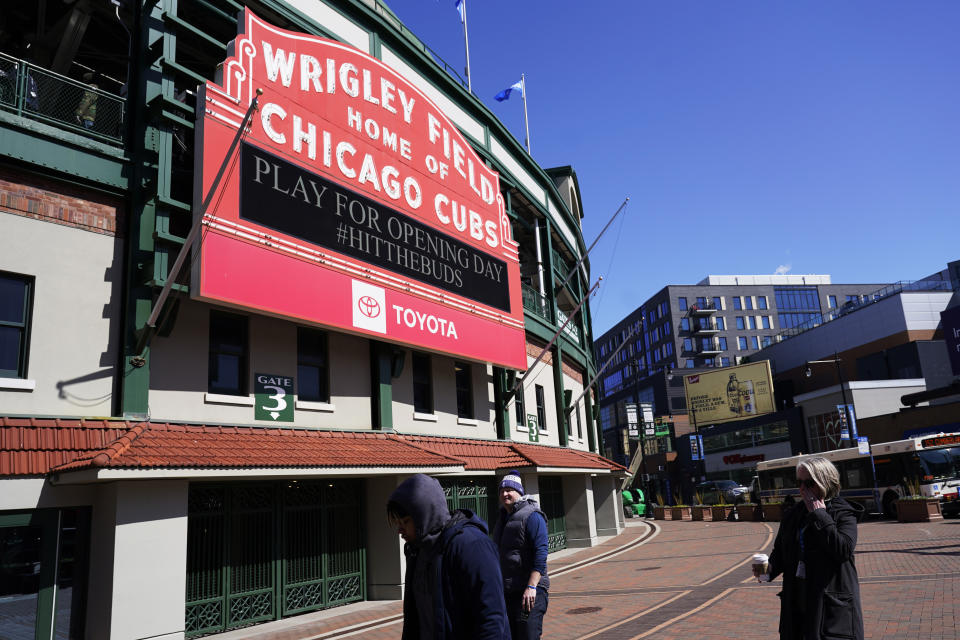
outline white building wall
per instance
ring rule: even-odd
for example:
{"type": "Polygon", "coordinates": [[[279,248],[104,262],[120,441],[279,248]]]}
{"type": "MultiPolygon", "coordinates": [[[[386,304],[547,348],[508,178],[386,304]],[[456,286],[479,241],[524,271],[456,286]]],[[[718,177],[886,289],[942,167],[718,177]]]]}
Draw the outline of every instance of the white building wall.
{"type": "MultiPolygon", "coordinates": [[[[168,420],[254,424],[253,389],[253,373],[266,373],[297,377],[297,324],[267,316],[231,311],[249,317],[249,349],[248,396],[231,401],[220,398],[212,399],[207,396],[210,310],[216,308],[208,304],[184,300],[169,338],[155,337],[151,351],[150,415],[152,420],[168,420]]],[[[311,403],[308,408],[301,403],[294,409],[294,421],[283,426],[354,429],[369,429],[371,425],[369,341],[349,334],[329,331],[330,384],[331,403],[325,404],[311,403]]],[[[267,421],[259,421],[262,425],[275,424],[267,421]]]]}
{"type": "Polygon", "coordinates": [[[492,439],[496,438],[495,407],[493,400],[493,389],[492,366],[474,363],[437,354],[430,354],[434,409],[433,413],[416,413],[414,409],[412,352],[406,349],[403,369],[400,376],[393,379],[393,414],[394,428],[401,433],[492,439]],[[459,418],[457,410],[455,368],[457,362],[470,367],[473,386],[474,419],[459,418]]]}
{"type": "Polygon", "coordinates": [[[122,482],[117,488],[114,560],[113,598],[110,639],[154,639],[172,640],[184,638],[184,620],[187,553],[187,508],[188,483],[184,481],[172,482],[122,482]]]}
{"type": "Polygon", "coordinates": [[[73,416],[78,415],[111,416],[119,350],[121,299],[120,283],[123,266],[123,244],[112,236],[0,212],[0,270],[35,278],[27,376],[25,381],[0,378],[0,406],[5,415],[73,416]]]}

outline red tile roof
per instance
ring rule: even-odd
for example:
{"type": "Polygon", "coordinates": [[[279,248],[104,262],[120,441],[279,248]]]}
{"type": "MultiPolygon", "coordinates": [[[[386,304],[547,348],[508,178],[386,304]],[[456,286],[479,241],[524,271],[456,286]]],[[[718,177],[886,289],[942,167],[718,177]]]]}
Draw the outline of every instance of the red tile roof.
{"type": "Polygon", "coordinates": [[[507,441],[452,438],[448,438],[436,436],[421,436],[403,435],[404,439],[425,449],[462,460],[467,470],[493,470],[523,466],[529,466],[530,462],[514,450],[507,441]]]}
{"type": "Polygon", "coordinates": [[[498,470],[532,466],[547,467],[609,470],[615,472],[628,470],[624,467],[593,453],[560,447],[530,444],[507,441],[499,441],[406,435],[402,437],[429,450],[462,460],[466,470],[498,470]]]}
{"type": "Polygon", "coordinates": [[[80,457],[103,450],[129,430],[131,426],[126,421],[17,418],[0,417],[0,476],[18,476],[45,475],[51,468],[71,462],[80,457]]]}
{"type": "Polygon", "coordinates": [[[594,453],[572,449],[520,443],[516,443],[512,446],[523,456],[531,461],[535,466],[544,467],[577,468],[600,469],[616,472],[628,471],[625,467],[594,453]]]}
{"type": "Polygon", "coordinates": [[[322,468],[460,466],[459,460],[414,446],[393,434],[374,432],[326,431],[284,428],[239,427],[158,423],[139,423],[106,449],[57,468],[58,471],[89,467],[124,468],[261,468],[318,467],[322,468]]]}
{"type": "Polygon", "coordinates": [[[0,476],[44,475],[49,472],[96,468],[128,469],[173,468],[284,468],[463,467],[468,470],[497,470],[528,467],[584,468],[623,471],[623,467],[592,453],[557,447],[503,441],[403,435],[375,432],[326,431],[284,428],[236,427],[108,420],[22,419],[0,417],[0,476]]]}

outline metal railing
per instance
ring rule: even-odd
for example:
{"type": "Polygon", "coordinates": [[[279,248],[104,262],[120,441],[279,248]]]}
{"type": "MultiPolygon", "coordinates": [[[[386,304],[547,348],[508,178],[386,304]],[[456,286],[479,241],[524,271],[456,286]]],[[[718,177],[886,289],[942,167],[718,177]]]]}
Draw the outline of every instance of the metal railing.
{"type": "MultiPolygon", "coordinates": [[[[465,89],[469,91],[466,79],[461,76],[460,73],[433,50],[425,44],[411,31],[404,25],[392,10],[385,4],[379,0],[377,0],[375,10],[399,31],[403,34],[425,53],[449,75],[465,89]]],[[[451,10],[453,6],[451,3],[451,10]]]]}
{"type": "Polygon", "coordinates": [[[547,322],[552,323],[553,319],[548,299],[533,287],[523,284],[522,288],[523,308],[538,316],[547,322]]]}
{"type": "Polygon", "coordinates": [[[91,85],[85,84],[16,58],[0,53],[0,109],[23,117],[42,122],[94,139],[114,145],[120,145],[123,141],[126,104],[125,99],[91,85]]]}
{"type": "Polygon", "coordinates": [[[782,331],[775,336],[774,342],[779,342],[803,333],[809,330],[863,308],[904,291],[952,291],[951,282],[943,280],[919,280],[917,281],[900,281],[884,287],[868,295],[865,300],[857,302],[849,302],[840,307],[831,310],[803,323],[782,331]]]}

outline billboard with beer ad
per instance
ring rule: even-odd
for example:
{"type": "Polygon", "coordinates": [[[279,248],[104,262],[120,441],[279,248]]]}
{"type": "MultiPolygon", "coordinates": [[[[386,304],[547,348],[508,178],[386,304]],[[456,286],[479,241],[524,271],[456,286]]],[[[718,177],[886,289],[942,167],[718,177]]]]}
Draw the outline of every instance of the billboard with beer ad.
{"type": "Polygon", "coordinates": [[[722,423],[751,417],[775,411],[771,371],[768,360],[759,362],[723,368],[708,372],[683,376],[688,410],[693,410],[693,417],[698,425],[722,423]]]}
{"type": "Polygon", "coordinates": [[[216,80],[200,87],[197,104],[195,215],[204,226],[198,261],[193,270],[192,295],[200,299],[517,369],[527,368],[517,242],[513,240],[497,173],[489,169],[452,122],[423,92],[383,62],[346,44],[277,28],[244,9],[239,16],[238,36],[231,44],[216,80]]]}

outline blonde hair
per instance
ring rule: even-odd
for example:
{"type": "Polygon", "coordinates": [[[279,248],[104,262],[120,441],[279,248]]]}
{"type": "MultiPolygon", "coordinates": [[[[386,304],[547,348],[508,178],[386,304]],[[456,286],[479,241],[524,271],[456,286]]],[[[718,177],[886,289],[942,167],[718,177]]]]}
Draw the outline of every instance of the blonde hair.
{"type": "Polygon", "coordinates": [[[823,457],[817,456],[802,461],[797,464],[797,470],[804,468],[818,488],[825,501],[838,496],[840,489],[840,483],[839,472],[833,463],[823,457]]]}

